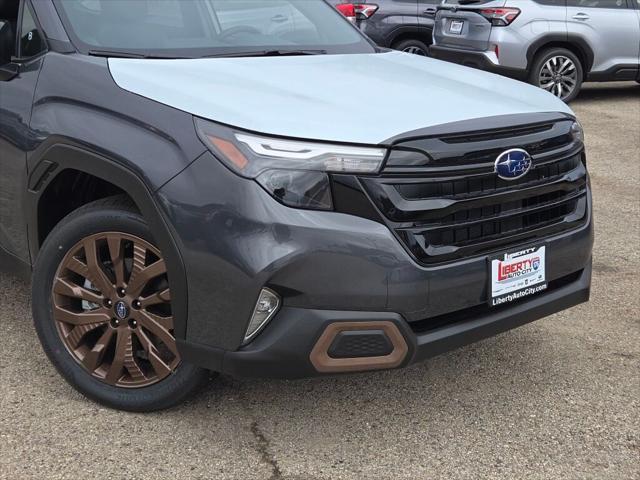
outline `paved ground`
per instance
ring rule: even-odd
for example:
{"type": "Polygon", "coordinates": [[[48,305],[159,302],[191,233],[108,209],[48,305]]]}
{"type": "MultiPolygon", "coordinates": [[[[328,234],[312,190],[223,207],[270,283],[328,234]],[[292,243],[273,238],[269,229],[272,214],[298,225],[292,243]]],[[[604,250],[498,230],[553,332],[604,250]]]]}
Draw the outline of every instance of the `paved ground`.
{"type": "Polygon", "coordinates": [[[42,353],[30,321],[28,286],[0,275],[0,479],[169,478],[305,479],[469,479],[486,478],[639,479],[640,475],[640,286],[640,86],[626,84],[589,87],[574,105],[586,128],[596,209],[597,237],[593,302],[402,371],[296,382],[220,379],[191,401],[171,411],[148,415],[127,414],[103,409],[81,397],[61,381],[42,353]]]}

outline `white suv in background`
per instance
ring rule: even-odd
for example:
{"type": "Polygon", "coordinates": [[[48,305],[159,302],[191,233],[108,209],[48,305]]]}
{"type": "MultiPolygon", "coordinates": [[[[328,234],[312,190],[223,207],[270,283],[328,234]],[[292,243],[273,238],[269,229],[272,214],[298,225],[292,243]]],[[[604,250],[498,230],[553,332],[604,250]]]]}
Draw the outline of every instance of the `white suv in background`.
{"type": "Polygon", "coordinates": [[[567,102],[576,98],[584,81],[640,80],[640,0],[445,0],[437,11],[431,55],[437,58],[491,71],[529,82],[547,90],[567,102]]]}

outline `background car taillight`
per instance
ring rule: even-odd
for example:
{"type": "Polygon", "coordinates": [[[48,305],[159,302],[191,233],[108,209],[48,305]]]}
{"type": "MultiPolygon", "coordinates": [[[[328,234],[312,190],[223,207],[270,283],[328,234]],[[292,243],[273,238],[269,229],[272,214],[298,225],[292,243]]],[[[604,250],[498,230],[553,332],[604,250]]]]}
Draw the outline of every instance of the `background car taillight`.
{"type": "Polygon", "coordinates": [[[483,16],[491,21],[492,25],[497,26],[508,26],[518,17],[521,12],[519,8],[487,8],[480,11],[483,16]]]}
{"type": "Polygon", "coordinates": [[[344,4],[340,4],[336,5],[336,8],[346,17],[351,21],[355,23],[356,19],[356,12],[354,4],[350,3],[346,3],[344,4]]]}
{"type": "Polygon", "coordinates": [[[379,8],[379,6],[374,4],[356,3],[354,6],[355,12],[358,20],[365,20],[370,18],[379,8]]]}

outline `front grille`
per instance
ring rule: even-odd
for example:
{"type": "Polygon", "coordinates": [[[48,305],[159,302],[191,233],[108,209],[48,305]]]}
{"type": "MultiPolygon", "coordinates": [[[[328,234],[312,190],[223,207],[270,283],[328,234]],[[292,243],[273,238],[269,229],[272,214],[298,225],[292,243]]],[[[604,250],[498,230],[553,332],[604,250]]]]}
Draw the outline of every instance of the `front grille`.
{"type": "Polygon", "coordinates": [[[587,175],[581,143],[574,142],[570,132],[572,121],[564,121],[496,130],[410,140],[394,146],[381,177],[361,177],[362,184],[389,226],[418,261],[429,265],[492,252],[544,238],[584,225],[588,218],[587,175]],[[523,148],[531,154],[534,162],[531,171],[521,179],[510,181],[500,179],[494,172],[494,160],[503,152],[512,148],[523,148]]]}

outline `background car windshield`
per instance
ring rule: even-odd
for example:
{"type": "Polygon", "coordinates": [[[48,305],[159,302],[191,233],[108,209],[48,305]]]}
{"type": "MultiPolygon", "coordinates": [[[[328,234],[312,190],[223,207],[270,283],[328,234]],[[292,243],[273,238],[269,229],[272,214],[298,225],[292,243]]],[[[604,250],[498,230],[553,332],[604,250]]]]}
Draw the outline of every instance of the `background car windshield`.
{"type": "Polygon", "coordinates": [[[328,53],[370,53],[375,51],[373,46],[335,10],[323,0],[57,0],[56,4],[71,35],[81,50],[112,50],[139,53],[195,57],[199,56],[259,50],[324,50],[328,53]]]}

